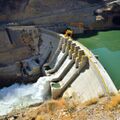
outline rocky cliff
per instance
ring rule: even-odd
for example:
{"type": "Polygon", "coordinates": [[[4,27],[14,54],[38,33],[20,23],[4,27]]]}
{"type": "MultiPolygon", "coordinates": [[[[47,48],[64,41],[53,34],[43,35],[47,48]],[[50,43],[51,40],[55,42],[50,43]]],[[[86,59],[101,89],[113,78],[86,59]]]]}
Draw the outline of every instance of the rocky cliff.
{"type": "MultiPolygon", "coordinates": [[[[72,29],[75,31],[81,32],[82,31],[85,29],[93,29],[98,28],[96,29],[101,29],[101,26],[108,28],[115,26],[110,24],[112,24],[112,20],[114,16],[110,17],[110,21],[108,17],[112,15],[108,15],[109,13],[103,16],[102,17],[97,14],[97,18],[96,18],[96,14],[94,14],[97,9],[105,7],[110,1],[114,2],[113,1],[115,0],[70,0],[25,0],[10,0],[4,1],[6,0],[0,0],[0,24],[7,23],[14,25],[15,23],[25,25],[35,24],[39,25],[48,29],[57,31],[57,32],[61,30],[62,31],[68,28],[72,29]],[[97,24],[93,24],[96,23],[96,19],[97,19],[98,20],[97,24]]],[[[118,13],[117,16],[119,16],[118,13]]]]}
{"type": "Polygon", "coordinates": [[[86,4],[93,4],[102,2],[102,0],[96,1],[98,0],[84,0],[86,1],[82,0],[70,0],[72,1],[66,0],[49,0],[51,1],[47,0],[42,1],[44,0],[10,0],[4,1],[6,0],[0,0],[0,13],[3,14],[8,14],[19,13],[21,11],[23,12],[26,8],[30,8],[35,10],[36,11],[42,12],[52,10],[66,8],[64,9],[69,9],[70,7],[75,8],[82,6],[86,4]]]}
{"type": "Polygon", "coordinates": [[[25,9],[29,2],[29,0],[0,0],[0,18],[1,20],[0,21],[4,21],[11,20],[12,18],[16,18],[14,17],[21,12],[25,11],[25,9]]]}
{"type": "Polygon", "coordinates": [[[57,11],[61,12],[62,15],[62,12],[66,12],[76,9],[81,9],[89,7],[95,4],[102,3],[102,0],[99,0],[99,2],[96,0],[90,0],[92,1],[87,0],[83,1],[85,0],[59,0],[61,1],[57,0],[43,0],[45,1],[41,0],[10,0],[4,1],[6,0],[0,0],[0,15],[1,19],[0,21],[3,20],[8,20],[21,19],[29,17],[38,16],[40,16],[44,14],[45,13],[47,13],[52,14],[57,12],[57,11]]]}
{"type": "Polygon", "coordinates": [[[24,10],[24,9],[26,6],[28,2],[28,0],[10,0],[4,1],[6,0],[0,0],[0,12],[6,14],[8,14],[9,12],[9,14],[13,12],[17,13],[18,12],[22,10],[24,10]]]}

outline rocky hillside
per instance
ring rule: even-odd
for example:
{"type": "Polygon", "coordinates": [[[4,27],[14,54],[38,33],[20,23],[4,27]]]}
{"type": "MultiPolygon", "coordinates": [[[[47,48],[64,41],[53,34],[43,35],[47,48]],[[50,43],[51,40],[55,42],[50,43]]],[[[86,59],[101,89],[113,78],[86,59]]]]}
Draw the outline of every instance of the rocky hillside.
{"type": "Polygon", "coordinates": [[[83,1],[85,0],[6,0],[8,1],[4,0],[0,0],[0,16],[1,20],[0,21],[3,20],[10,20],[26,18],[29,16],[29,17],[33,17],[34,16],[43,14],[45,12],[49,13],[50,11],[55,12],[56,10],[58,11],[62,11],[66,10],[79,8],[82,7],[88,7],[88,6],[96,3],[100,3],[103,1],[101,0],[89,0],[91,1],[87,0],[83,1]]]}
{"type": "Polygon", "coordinates": [[[0,21],[11,20],[13,17],[14,19],[14,15],[15,16],[21,12],[25,11],[25,9],[29,2],[29,0],[0,0],[0,18],[1,20],[0,21]]]}
{"type": "Polygon", "coordinates": [[[9,14],[13,12],[16,13],[25,9],[26,6],[29,1],[27,0],[6,0],[8,1],[4,0],[0,0],[0,13],[9,14]]]}
{"type": "Polygon", "coordinates": [[[99,99],[93,99],[89,101],[84,103],[85,104],[80,104],[76,99],[72,98],[67,99],[63,98],[59,100],[51,100],[44,103],[44,104],[28,108],[21,110],[15,112],[15,111],[8,115],[9,116],[0,117],[0,120],[119,120],[120,118],[120,95],[116,95],[118,96],[108,97],[104,97],[98,100],[99,99]]]}
{"type": "MultiPolygon", "coordinates": [[[[111,14],[110,9],[111,8],[106,9],[105,11],[101,9],[102,8],[108,3],[111,1],[115,1],[113,0],[6,0],[0,0],[0,24],[6,24],[11,23],[8,25],[14,25],[14,23],[21,25],[31,25],[36,24],[47,29],[53,30],[59,32],[61,31],[62,32],[68,28],[72,29],[75,33],[79,33],[83,31],[85,29],[98,29],[107,28],[118,27],[118,24],[115,26],[112,21],[113,21],[114,17],[117,16],[117,18],[119,18],[119,13],[114,12],[114,14],[111,14]],[[103,15],[96,13],[97,10],[99,11],[102,11],[103,15]],[[106,12],[106,13],[103,12],[107,11],[106,12]],[[97,19],[97,24],[96,22],[97,19]]],[[[120,21],[118,20],[117,24],[120,21]]],[[[113,10],[112,8],[111,11],[113,10]]]]}
{"type": "MultiPolygon", "coordinates": [[[[115,1],[113,0],[0,0],[0,22],[10,21],[11,22],[15,20],[17,20],[17,22],[20,20],[26,21],[26,23],[28,23],[28,19],[32,19],[31,21],[33,22],[33,18],[38,19],[39,23],[43,24],[44,23],[40,23],[44,21],[44,19],[49,19],[48,21],[51,21],[52,19],[52,23],[53,23],[59,19],[62,17],[62,22],[65,21],[69,22],[72,21],[83,22],[84,20],[85,24],[91,23],[94,20],[95,23],[95,17],[94,13],[97,9],[102,7],[104,6],[111,1],[115,1]],[[43,19],[41,19],[41,17],[43,17],[45,18],[43,19]],[[44,17],[46,16],[47,16],[46,18],[44,17]],[[48,16],[53,16],[51,17],[48,16]],[[58,19],[56,19],[57,17],[58,19]],[[74,21],[73,19],[74,17],[74,21]],[[88,19],[89,17],[89,21],[88,19]]],[[[98,17],[100,18],[99,15],[98,17]]],[[[37,25],[37,22],[36,23],[37,25]]]]}
{"type": "Polygon", "coordinates": [[[0,0],[0,14],[7,14],[12,13],[10,14],[15,13],[19,13],[21,10],[22,12],[28,7],[32,8],[30,9],[35,9],[37,11],[38,9],[42,11],[39,12],[48,11],[54,9],[69,8],[69,7],[76,8],[74,7],[79,7],[81,3],[82,4],[89,3],[89,4],[98,3],[102,1],[103,0],[96,1],[98,0],[84,0],[86,1],[82,0],[70,0],[72,1],[66,0],[49,0],[51,1],[47,0],[42,1],[44,0],[10,0],[4,1],[6,0],[0,0]]]}

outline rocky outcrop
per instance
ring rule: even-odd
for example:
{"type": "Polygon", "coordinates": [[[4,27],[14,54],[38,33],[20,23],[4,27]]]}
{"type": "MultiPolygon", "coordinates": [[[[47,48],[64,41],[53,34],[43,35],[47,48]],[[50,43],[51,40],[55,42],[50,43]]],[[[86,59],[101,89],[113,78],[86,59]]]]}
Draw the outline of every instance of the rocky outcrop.
{"type": "Polygon", "coordinates": [[[78,99],[74,97],[74,94],[73,97],[68,99],[53,100],[45,102],[44,104],[35,106],[34,107],[26,108],[21,110],[17,110],[10,113],[9,115],[0,117],[0,120],[51,120],[49,119],[56,120],[94,120],[119,120],[120,118],[120,106],[118,102],[120,101],[120,98],[118,94],[118,96],[108,97],[104,97],[98,100],[99,99],[94,99],[83,104],[82,104],[76,100],[78,99]]]}
{"type": "Polygon", "coordinates": [[[29,0],[6,0],[8,1],[4,0],[0,0],[0,22],[2,23],[7,21],[7,22],[16,18],[16,17],[20,18],[16,15],[18,15],[22,12],[24,12],[26,7],[28,4],[29,0]]]}
{"type": "Polygon", "coordinates": [[[24,9],[26,6],[28,2],[28,0],[10,0],[4,1],[6,0],[1,0],[0,3],[0,12],[2,13],[9,14],[10,13],[11,15],[12,12],[16,13],[20,11],[24,10],[24,9]]]}
{"type": "MultiPolygon", "coordinates": [[[[46,0],[20,0],[22,1],[11,0],[5,1],[1,0],[0,3],[0,24],[3,24],[3,22],[6,26],[6,23],[10,25],[14,25],[18,24],[23,25],[31,25],[36,24],[41,26],[39,27],[43,27],[47,29],[53,30],[58,32],[62,32],[69,28],[70,30],[71,28],[74,32],[75,33],[80,33],[87,29],[87,30],[96,29],[110,28],[117,27],[117,25],[113,24],[113,22],[116,23],[120,22],[115,20],[119,18],[119,12],[116,19],[116,6],[114,11],[110,11],[110,14],[112,13],[113,15],[113,17],[108,17],[110,16],[108,12],[106,13],[105,11],[105,16],[102,17],[98,15],[94,14],[98,8],[103,9],[106,5],[109,6],[109,5],[113,6],[114,2],[110,3],[111,1],[115,1],[113,0],[65,0],[50,0],[52,1],[46,0]]],[[[118,7],[119,9],[119,4],[118,7]]]]}
{"type": "Polygon", "coordinates": [[[98,0],[90,0],[92,1],[86,0],[87,1],[82,0],[78,1],[80,0],[70,0],[72,1],[66,0],[60,0],[62,1],[57,0],[53,0],[49,1],[50,0],[43,0],[45,1],[41,0],[10,0],[4,1],[6,0],[1,0],[0,3],[0,12],[3,13],[7,14],[10,13],[24,11],[27,7],[32,9],[36,9],[34,10],[37,11],[41,12],[45,11],[49,12],[49,11],[57,9],[58,10],[63,8],[66,9],[75,8],[89,4],[99,3],[103,0],[96,1],[98,0]]]}
{"type": "MultiPolygon", "coordinates": [[[[46,0],[20,0],[22,1],[8,0],[7,2],[2,0],[0,3],[0,20],[1,24],[6,21],[8,22],[6,23],[12,23],[12,26],[14,23],[23,24],[38,24],[42,26],[43,27],[49,27],[48,29],[56,30],[60,29],[61,30],[62,28],[62,31],[67,28],[72,28],[73,30],[76,26],[72,25],[72,27],[71,24],[77,23],[77,25],[78,29],[79,24],[83,23],[87,26],[92,23],[95,22],[95,16],[93,16],[93,11],[95,11],[98,7],[99,6],[104,5],[104,2],[101,0],[99,2],[96,0],[88,1],[90,0],[83,1],[85,0],[60,0],[62,1],[56,0],[50,0],[52,1],[46,0]],[[4,5],[4,9],[3,7],[4,5]]],[[[80,29],[82,29],[81,27],[80,29]]]]}
{"type": "Polygon", "coordinates": [[[96,10],[94,13],[96,16],[96,21],[93,25],[94,30],[95,29],[99,29],[97,30],[102,29],[116,28],[120,28],[120,4],[116,2],[113,2],[111,5],[110,2],[107,6],[96,10]]]}

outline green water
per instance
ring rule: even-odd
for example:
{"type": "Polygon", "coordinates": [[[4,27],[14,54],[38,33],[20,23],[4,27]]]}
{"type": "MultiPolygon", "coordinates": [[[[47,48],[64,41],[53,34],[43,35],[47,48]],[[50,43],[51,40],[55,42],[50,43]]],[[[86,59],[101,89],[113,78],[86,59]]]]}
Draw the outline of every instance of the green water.
{"type": "Polygon", "coordinates": [[[79,41],[85,46],[91,50],[94,54],[99,56],[99,60],[102,64],[112,79],[117,88],[120,89],[120,31],[118,30],[111,30],[113,31],[98,32],[98,34],[91,37],[81,38],[79,37],[78,41],[79,41]]]}

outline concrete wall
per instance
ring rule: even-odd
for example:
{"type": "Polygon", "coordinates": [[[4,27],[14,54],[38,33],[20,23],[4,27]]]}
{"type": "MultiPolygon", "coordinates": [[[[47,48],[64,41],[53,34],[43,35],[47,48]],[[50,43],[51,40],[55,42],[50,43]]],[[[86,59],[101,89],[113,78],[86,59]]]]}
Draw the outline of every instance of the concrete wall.
{"type": "Polygon", "coordinates": [[[53,56],[54,52],[57,48],[59,42],[60,36],[57,34],[53,32],[45,30],[46,29],[37,28],[34,26],[17,26],[15,27],[11,27],[4,29],[3,28],[0,32],[2,39],[0,39],[1,44],[0,47],[0,77],[1,85],[0,87],[12,84],[16,82],[24,82],[26,83],[31,82],[35,82],[40,75],[41,77],[41,72],[42,72],[41,68],[44,63],[48,61],[47,60],[53,56]]]}
{"type": "MultiPolygon", "coordinates": [[[[47,77],[50,82],[51,90],[52,97],[56,99],[57,98],[63,95],[63,97],[72,97],[74,93],[75,94],[79,101],[82,102],[83,102],[96,98],[96,99],[103,96],[113,94],[117,94],[118,91],[117,90],[114,84],[109,76],[98,60],[95,57],[88,49],[81,44],[77,42],[73,41],[70,40],[72,39],[66,39],[65,40],[64,36],[60,36],[64,38],[64,41],[66,41],[67,42],[66,49],[68,52],[67,56],[68,56],[61,64],[59,67],[59,69],[53,73],[48,74],[47,73],[48,76],[47,77]],[[71,50],[71,47],[70,48],[69,45],[70,43],[70,47],[73,43],[75,44],[74,49],[75,50],[71,50]],[[68,69],[66,68],[68,62],[68,69]],[[67,72],[64,72],[66,69],[67,69],[67,72]],[[71,62],[74,64],[69,64],[71,62]],[[63,71],[63,73],[62,75],[61,71],[63,71]],[[70,56],[72,56],[72,60],[71,58],[70,56]],[[78,49],[75,48],[78,47],[78,49]],[[67,61],[67,62],[66,64],[66,59],[67,61]],[[62,77],[59,76],[63,75],[62,76],[62,77]],[[77,67],[74,66],[79,66],[77,67]],[[81,53],[82,51],[82,55],[81,53]]],[[[61,60],[62,59],[55,58],[58,63],[58,65],[61,60]]],[[[65,54],[67,53],[65,52],[64,51],[64,46],[61,51],[65,54]]],[[[49,68],[48,73],[49,73],[50,70],[54,69],[54,66],[53,68],[49,68]]],[[[63,47],[65,43],[63,42],[63,47]]],[[[46,73],[46,71],[48,70],[44,69],[46,73]]],[[[65,56],[63,55],[62,55],[63,57],[65,56]]]]}

